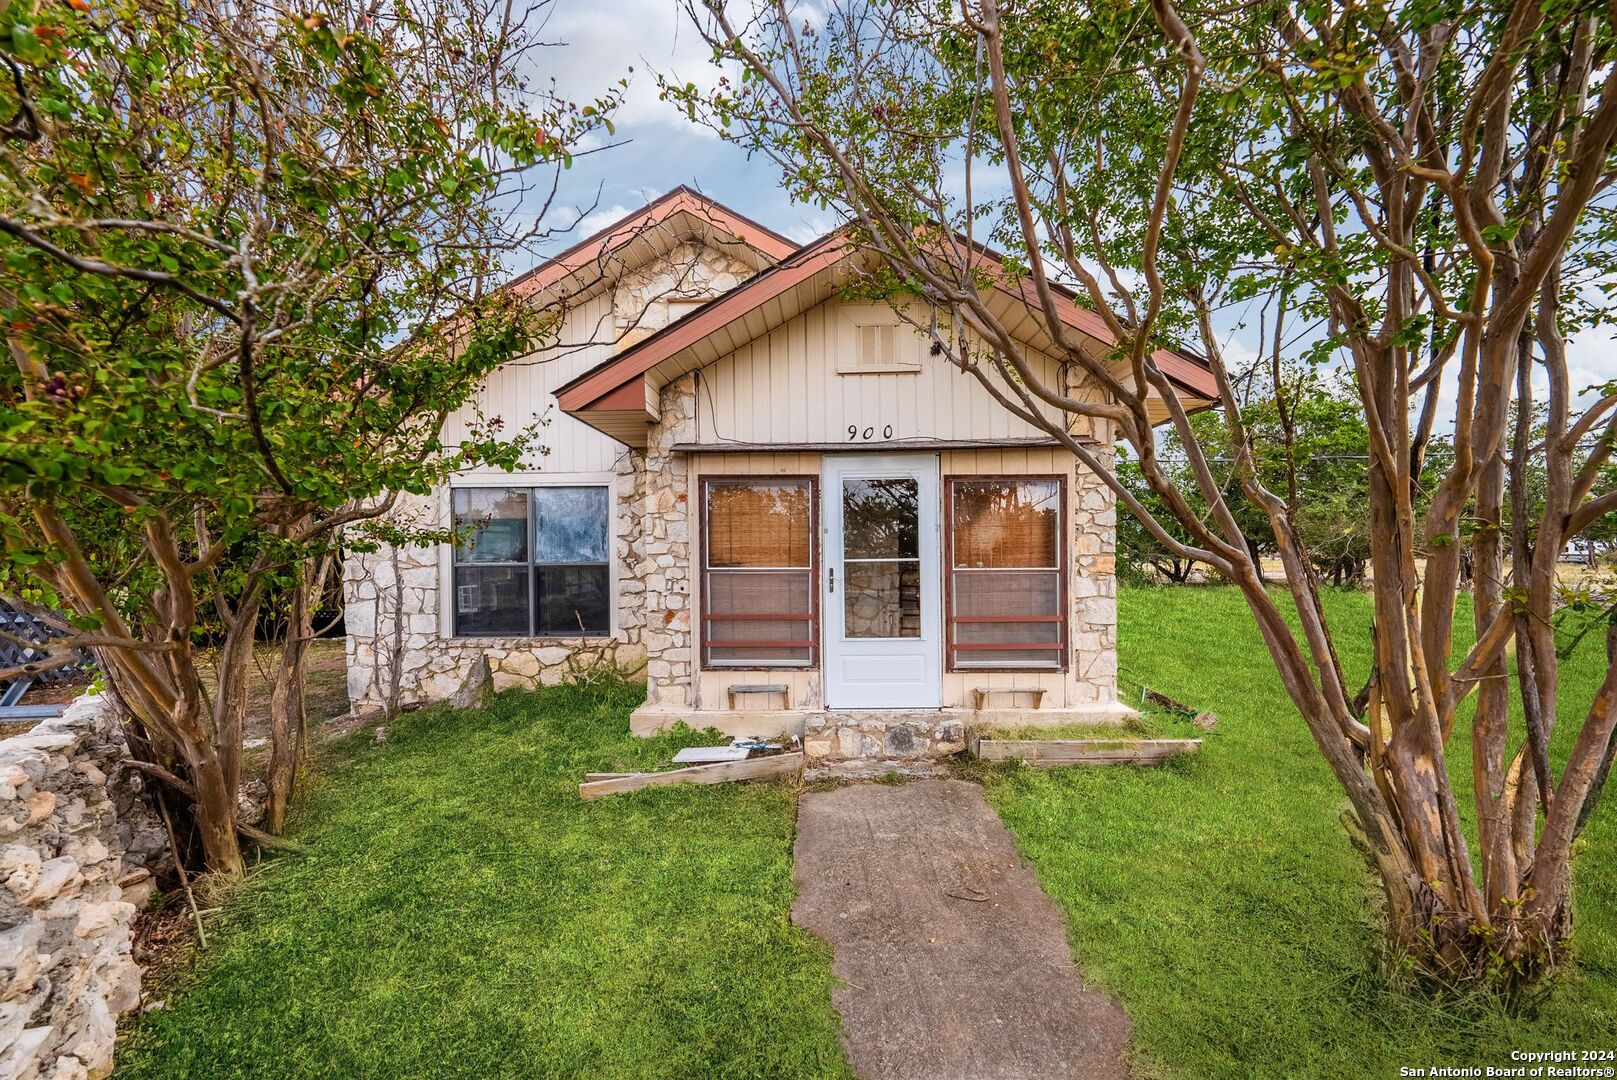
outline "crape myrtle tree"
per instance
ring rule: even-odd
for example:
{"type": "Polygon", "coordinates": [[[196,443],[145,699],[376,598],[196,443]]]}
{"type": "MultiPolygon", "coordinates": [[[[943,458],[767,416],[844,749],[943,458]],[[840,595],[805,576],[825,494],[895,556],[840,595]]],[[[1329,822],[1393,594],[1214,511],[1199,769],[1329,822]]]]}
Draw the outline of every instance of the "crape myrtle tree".
{"type": "Polygon", "coordinates": [[[1445,980],[1534,978],[1560,956],[1570,936],[1572,847],[1617,722],[1613,668],[1594,697],[1561,716],[1554,626],[1557,557],[1568,539],[1617,506],[1617,493],[1597,483],[1609,455],[1617,388],[1572,385],[1566,338],[1611,314],[1597,283],[1610,265],[1617,85],[1611,81],[1612,15],[1606,5],[1558,0],[1208,3],[1183,0],[1072,5],[1051,0],[785,4],[686,2],[728,79],[709,94],[665,80],[666,91],[719,130],[778,161],[795,196],[840,209],[851,242],[876,253],[884,275],[946,314],[929,327],[934,351],[1013,412],[1067,446],[1166,549],[1203,564],[1241,590],[1287,691],[1346,796],[1384,888],[1392,955],[1418,973],[1445,980]],[[1321,601],[1294,500],[1261,477],[1233,387],[1220,327],[1255,303],[1321,336],[1352,373],[1369,440],[1361,477],[1374,595],[1373,682],[1362,712],[1335,648],[1340,633],[1321,601]],[[1201,352],[1216,378],[1238,485],[1226,488],[1154,352],[1175,344],[1201,352]],[[980,287],[996,274],[1017,279],[1061,359],[1106,395],[1083,401],[1041,381],[980,287]],[[1145,506],[1095,450],[1067,433],[1074,415],[1114,429],[1160,502],[1145,506]],[[1423,513],[1415,492],[1446,385],[1455,387],[1451,457],[1423,513]],[[1243,536],[1237,502],[1260,513],[1285,572],[1284,589],[1269,592],[1243,536]],[[1515,517],[1526,543],[1507,546],[1499,523],[1533,461],[1545,473],[1543,514],[1515,517]],[[1061,279],[1106,322],[1111,345],[1077,336],[1056,317],[1061,279]],[[1148,394],[1165,401],[1189,477],[1163,467],[1148,419],[1148,394]],[[1512,405],[1537,397],[1548,412],[1542,441],[1511,427],[1512,405]],[[1476,846],[1467,841],[1451,769],[1475,777],[1476,846]],[[1448,760],[1463,705],[1471,708],[1470,762],[1448,760]],[[1577,728],[1559,770],[1550,760],[1549,737],[1564,724],[1577,728]],[[1472,604],[1458,604],[1465,556],[1475,569],[1472,604]],[[1008,254],[995,261],[973,245],[986,240],[1008,254]],[[1474,620],[1462,647],[1455,619],[1474,620]]]}
{"type": "MultiPolygon", "coordinates": [[[[1369,525],[1363,512],[1367,499],[1368,428],[1352,382],[1332,368],[1314,364],[1284,363],[1275,358],[1261,358],[1233,380],[1241,410],[1241,427],[1251,443],[1250,467],[1265,486],[1284,494],[1313,570],[1325,584],[1352,585],[1363,579],[1370,553],[1369,525]]],[[[1229,443],[1227,423],[1213,412],[1191,416],[1191,428],[1208,458],[1224,499],[1234,513],[1250,551],[1258,558],[1274,556],[1274,538],[1265,516],[1241,496],[1238,464],[1244,460],[1229,443]]],[[[1138,519],[1126,514],[1118,522],[1119,561],[1152,568],[1166,581],[1183,584],[1196,566],[1164,547],[1138,519]]],[[[1207,504],[1201,500],[1187,456],[1170,430],[1159,437],[1158,464],[1204,521],[1208,516],[1207,504]]],[[[1119,463],[1119,476],[1148,510],[1159,501],[1136,461],[1127,458],[1119,463]]],[[[1440,436],[1427,456],[1425,474],[1417,481],[1416,507],[1424,507],[1444,445],[1440,436]]],[[[1152,515],[1183,542],[1192,541],[1166,512],[1152,515]]]]}
{"type": "MultiPolygon", "coordinates": [[[[502,360],[525,353],[547,328],[517,301],[489,286],[508,255],[536,235],[570,155],[604,128],[614,97],[580,107],[531,82],[541,4],[521,14],[491,0],[343,0],[305,10],[251,0],[72,0],[4,6],[0,31],[0,294],[9,361],[0,377],[0,591],[67,616],[74,629],[50,648],[93,647],[105,680],[127,710],[136,763],[171,794],[206,868],[228,874],[244,868],[238,833],[272,841],[235,820],[248,675],[264,605],[286,603],[293,639],[309,630],[307,604],[345,528],[352,543],[405,539],[381,519],[400,492],[425,493],[454,469],[514,465],[534,438],[528,418],[484,418],[456,445],[441,442],[443,422],[502,360]]],[[[278,826],[292,779],[285,744],[273,752],[278,826]]],[[[276,738],[285,742],[300,691],[278,684],[276,738]]],[[[301,653],[293,649],[279,682],[302,685],[301,653]]]]}

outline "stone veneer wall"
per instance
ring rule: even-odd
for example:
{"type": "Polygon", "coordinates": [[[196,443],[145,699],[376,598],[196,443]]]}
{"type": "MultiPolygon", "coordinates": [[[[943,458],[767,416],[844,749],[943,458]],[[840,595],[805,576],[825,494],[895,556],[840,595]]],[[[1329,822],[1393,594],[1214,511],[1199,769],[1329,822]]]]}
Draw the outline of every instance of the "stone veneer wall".
{"type": "Polygon", "coordinates": [[[695,492],[690,491],[690,457],[671,450],[678,443],[695,441],[696,375],[685,375],[664,386],[660,401],[661,422],[653,429],[639,471],[640,499],[645,509],[640,556],[633,568],[634,577],[645,586],[640,601],[647,618],[640,637],[647,659],[647,705],[651,707],[694,706],[695,698],[694,646],[690,586],[694,564],[691,515],[695,492]]]}
{"type": "MultiPolygon", "coordinates": [[[[1072,489],[1071,588],[1072,625],[1070,646],[1076,667],[1073,673],[1078,698],[1106,705],[1117,701],[1116,496],[1100,477],[1075,460],[1072,489]]],[[[1105,468],[1115,466],[1117,433],[1113,422],[1105,418],[1070,416],[1069,431],[1087,444],[1105,468]]],[[[1064,393],[1076,399],[1100,403],[1107,400],[1105,389],[1093,383],[1077,364],[1063,364],[1062,379],[1064,393]]]]}
{"type": "MultiPolygon", "coordinates": [[[[1070,647],[1077,667],[1074,673],[1077,695],[1087,702],[1110,703],[1117,701],[1117,618],[1115,565],[1116,519],[1115,495],[1101,479],[1077,461],[1072,484],[1071,591],[1073,618],[1070,647]]],[[[1095,446],[1095,454],[1108,465],[1115,459],[1115,451],[1109,441],[1095,446]]]]}
{"type": "Polygon", "coordinates": [[[154,887],[149,870],[129,864],[164,856],[163,832],[149,809],[137,810],[139,796],[112,779],[126,747],[111,700],[89,695],[72,704],[63,716],[43,721],[26,734],[0,741],[0,956],[0,1078],[74,1080],[105,1077],[111,1072],[117,1017],[139,1004],[141,971],[131,957],[132,919],[154,887]]]}
{"type": "MultiPolygon", "coordinates": [[[[627,494],[636,488],[632,464],[621,465],[613,494],[620,579],[619,630],[611,638],[454,638],[441,635],[439,605],[450,590],[440,587],[441,567],[436,546],[383,547],[379,552],[349,554],[344,566],[347,685],[350,702],[358,709],[376,709],[447,700],[473,675],[479,662],[486,658],[496,689],[551,685],[590,670],[609,666],[632,674],[642,666],[644,654],[637,644],[644,613],[632,600],[629,581],[623,570],[631,557],[639,519],[627,494]]],[[[433,528],[448,527],[450,515],[448,491],[440,491],[429,497],[401,497],[394,518],[433,528]]],[[[513,477],[516,486],[534,479],[513,477]]]]}

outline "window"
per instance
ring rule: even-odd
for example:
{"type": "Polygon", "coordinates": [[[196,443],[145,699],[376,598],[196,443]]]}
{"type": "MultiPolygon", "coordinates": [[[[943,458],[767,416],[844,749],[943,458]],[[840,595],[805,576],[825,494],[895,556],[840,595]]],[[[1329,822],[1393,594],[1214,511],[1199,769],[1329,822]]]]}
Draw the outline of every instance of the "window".
{"type": "Polygon", "coordinates": [[[454,551],[454,631],[457,636],[603,636],[610,633],[611,605],[608,539],[609,489],[604,487],[460,488],[452,492],[456,543],[454,551]]]}
{"type": "Polygon", "coordinates": [[[1064,659],[1066,622],[1061,564],[1062,481],[1057,478],[1003,480],[954,479],[950,481],[949,634],[950,669],[1061,669],[1064,659]]]}
{"type": "Polygon", "coordinates": [[[752,479],[707,479],[703,485],[703,535],[702,612],[703,662],[708,667],[809,667],[815,660],[817,634],[817,601],[813,524],[815,516],[813,479],[772,477],[752,479]]]}
{"type": "Polygon", "coordinates": [[[919,483],[914,478],[845,478],[842,493],[843,563],[843,632],[847,638],[921,638],[921,563],[919,545],[919,483]]]}

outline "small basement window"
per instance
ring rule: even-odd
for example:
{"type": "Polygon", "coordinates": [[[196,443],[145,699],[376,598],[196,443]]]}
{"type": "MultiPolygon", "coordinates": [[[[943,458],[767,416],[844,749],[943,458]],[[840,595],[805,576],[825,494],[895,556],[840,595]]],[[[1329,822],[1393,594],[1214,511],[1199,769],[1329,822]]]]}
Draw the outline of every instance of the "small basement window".
{"type": "Polygon", "coordinates": [[[746,668],[807,667],[814,663],[817,634],[817,595],[813,527],[815,490],[812,478],[761,477],[756,479],[710,478],[703,482],[702,654],[704,667],[746,668]]]}
{"type": "Polygon", "coordinates": [[[452,494],[456,541],[454,549],[454,633],[458,636],[572,637],[609,635],[611,627],[611,600],[608,543],[609,490],[605,485],[525,488],[456,488],[452,494]]]}
{"type": "Polygon", "coordinates": [[[993,480],[952,479],[949,484],[950,512],[948,656],[950,670],[994,669],[1053,670],[1062,669],[1067,636],[1062,569],[1063,481],[1053,478],[993,480]]]}

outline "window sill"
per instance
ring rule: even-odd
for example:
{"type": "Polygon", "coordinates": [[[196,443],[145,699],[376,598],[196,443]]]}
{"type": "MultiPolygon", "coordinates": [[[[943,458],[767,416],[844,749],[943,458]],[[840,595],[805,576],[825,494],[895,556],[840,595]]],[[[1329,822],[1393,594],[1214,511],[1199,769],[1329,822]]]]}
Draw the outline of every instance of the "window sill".
{"type": "Polygon", "coordinates": [[[499,643],[528,646],[535,645],[563,645],[612,640],[616,635],[610,632],[576,635],[554,636],[451,634],[442,639],[447,641],[468,642],[499,643]]]}

